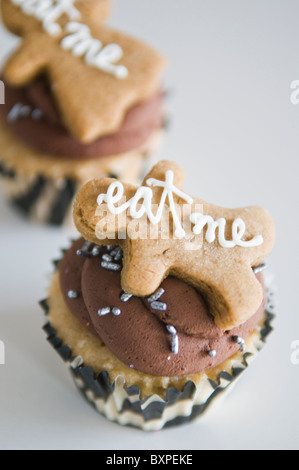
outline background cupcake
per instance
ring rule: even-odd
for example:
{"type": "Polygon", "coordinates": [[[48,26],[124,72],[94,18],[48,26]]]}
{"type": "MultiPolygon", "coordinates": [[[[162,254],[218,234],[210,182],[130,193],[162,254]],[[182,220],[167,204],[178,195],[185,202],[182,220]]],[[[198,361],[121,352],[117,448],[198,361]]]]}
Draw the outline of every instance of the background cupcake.
{"type": "Polygon", "coordinates": [[[0,143],[1,147],[0,168],[8,198],[29,217],[44,223],[61,224],[68,215],[74,195],[83,183],[96,175],[107,175],[133,182],[138,181],[144,171],[145,159],[155,149],[164,126],[163,92],[160,80],[165,61],[156,51],[139,41],[104,26],[103,22],[108,12],[109,2],[102,0],[90,0],[74,3],[58,12],[51,6],[43,12],[39,3],[29,7],[25,2],[3,0],[1,4],[3,21],[9,30],[22,37],[21,45],[5,64],[2,75],[5,86],[6,103],[0,107],[0,143]]]}
{"type": "MultiPolygon", "coordinates": [[[[226,210],[200,201],[204,208],[204,213],[217,220],[218,237],[213,239],[208,232],[212,225],[203,224],[201,231],[206,230],[202,239],[199,232],[199,213],[191,229],[196,239],[191,241],[189,227],[178,217],[176,226],[168,239],[131,239],[129,225],[134,218],[147,228],[151,225],[148,203],[144,202],[147,216],[141,220],[130,211],[130,201],[136,202],[138,194],[151,195],[153,202],[164,201],[163,216],[169,216],[168,205],[172,208],[172,199],[176,202],[175,211],[186,199],[191,216],[199,202],[181,191],[182,173],[178,166],[170,162],[160,162],[145,179],[139,193],[137,188],[107,179],[94,180],[85,185],[76,198],[74,213],[76,225],[84,236],[72,244],[59,263],[47,299],[42,304],[48,316],[48,322],[45,327],[49,340],[70,367],[77,385],[92,404],[107,417],[122,424],[130,424],[145,430],[154,430],[189,421],[202,414],[222,391],[228,388],[258,353],[271,329],[270,295],[267,291],[262,274],[264,257],[271,251],[274,240],[274,227],[270,216],[261,208],[226,210]],[[103,205],[104,212],[113,215],[113,205],[118,203],[117,226],[121,230],[122,238],[112,238],[111,220],[106,215],[104,223],[97,209],[103,205]],[[127,196],[127,220],[121,218],[121,206],[117,200],[116,187],[127,196]],[[228,224],[223,240],[220,228],[224,221],[228,224]],[[179,222],[184,233],[176,237],[179,222]],[[244,227],[244,231],[236,230],[236,225],[244,227]],[[128,237],[124,237],[124,222],[128,237]],[[99,244],[100,236],[106,245],[99,244]]],[[[173,219],[178,212],[172,212],[173,219]]]]}

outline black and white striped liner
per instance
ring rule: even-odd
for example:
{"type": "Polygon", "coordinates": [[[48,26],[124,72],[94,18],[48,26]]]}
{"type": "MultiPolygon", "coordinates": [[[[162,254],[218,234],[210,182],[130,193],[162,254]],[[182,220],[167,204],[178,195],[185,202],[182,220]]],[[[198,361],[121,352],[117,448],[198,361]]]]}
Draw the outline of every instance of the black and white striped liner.
{"type": "Polygon", "coordinates": [[[14,179],[15,177],[15,171],[6,167],[3,163],[0,162],[0,175],[5,178],[10,179],[14,179]]]}
{"type": "MultiPolygon", "coordinates": [[[[37,175],[30,183],[26,185],[26,189],[22,188],[13,195],[9,197],[12,204],[14,206],[27,217],[31,218],[49,225],[54,225],[59,226],[63,224],[70,211],[73,200],[77,190],[77,182],[69,178],[59,181],[59,184],[54,184],[53,181],[42,176],[37,175]],[[37,211],[38,205],[42,205],[41,215],[40,219],[34,215],[37,211]]],[[[16,187],[20,178],[14,170],[8,168],[2,163],[0,166],[0,175],[11,182],[16,181],[16,187]]]]}
{"type": "MultiPolygon", "coordinates": [[[[136,386],[126,387],[125,378],[120,375],[112,384],[108,372],[104,371],[97,376],[91,367],[85,366],[83,358],[79,356],[74,357],[69,346],[64,345],[49,321],[44,327],[48,340],[68,366],[74,379],[76,385],[88,402],[99,412],[111,420],[123,425],[133,426],[146,431],[154,431],[173,426],[188,423],[203,415],[218,398],[223,395],[247,368],[263,346],[272,329],[271,323],[274,317],[273,306],[273,293],[268,290],[268,305],[266,311],[266,319],[263,327],[257,334],[257,338],[244,353],[240,353],[240,359],[233,361],[231,371],[221,371],[214,382],[204,374],[202,381],[196,386],[192,381],[188,381],[182,391],[175,388],[169,388],[164,399],[155,394],[142,399],[140,389],[136,386]]],[[[40,304],[47,315],[49,310],[48,301],[44,300],[40,304]]]]}

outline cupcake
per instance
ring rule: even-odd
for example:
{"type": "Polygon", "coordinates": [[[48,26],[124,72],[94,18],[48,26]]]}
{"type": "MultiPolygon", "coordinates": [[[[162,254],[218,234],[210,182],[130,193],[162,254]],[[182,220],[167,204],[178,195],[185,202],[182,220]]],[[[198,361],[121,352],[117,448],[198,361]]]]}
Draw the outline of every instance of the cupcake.
{"type": "Polygon", "coordinates": [[[74,206],[74,220],[81,236],[71,244],[57,263],[47,299],[41,303],[47,315],[45,329],[49,341],[67,364],[79,389],[95,409],[112,421],[150,431],[188,422],[200,416],[215,403],[217,397],[230,387],[259,352],[272,328],[272,297],[264,278],[265,260],[274,245],[275,228],[270,215],[260,207],[229,210],[209,204],[182,191],[183,173],[179,166],[167,160],[157,164],[147,176],[140,187],[107,178],[94,179],[86,183],[77,195],[74,206]]]}
{"type": "Polygon", "coordinates": [[[109,176],[136,184],[141,181],[147,164],[146,157],[152,154],[159,142],[165,124],[164,93],[161,83],[161,75],[165,65],[165,59],[151,47],[127,35],[109,28],[103,23],[109,11],[109,0],[91,0],[66,2],[59,5],[53,0],[46,4],[42,1],[30,2],[23,0],[2,0],[1,5],[3,22],[10,31],[21,37],[21,44],[4,65],[1,78],[5,86],[5,104],[0,106],[0,171],[8,199],[28,217],[40,223],[59,225],[70,219],[70,211],[75,194],[84,183],[95,176],[109,176]]]}

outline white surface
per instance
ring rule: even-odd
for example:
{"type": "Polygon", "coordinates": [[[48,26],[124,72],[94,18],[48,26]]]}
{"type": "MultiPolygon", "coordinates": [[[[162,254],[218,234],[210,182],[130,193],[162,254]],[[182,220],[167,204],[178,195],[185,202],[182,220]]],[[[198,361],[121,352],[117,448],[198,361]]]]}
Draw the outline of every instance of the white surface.
{"type": "MultiPolygon", "coordinates": [[[[291,363],[291,343],[299,338],[298,289],[298,173],[299,107],[290,103],[290,83],[299,77],[299,1],[295,0],[116,0],[109,23],[148,41],[160,49],[170,60],[164,83],[174,92],[169,100],[173,123],[160,152],[161,157],[178,161],[186,168],[186,191],[218,205],[233,207],[259,203],[271,212],[277,224],[277,239],[276,248],[270,258],[271,268],[276,277],[279,305],[274,332],[259,357],[245,374],[220,409],[194,424],[153,434],[146,434],[110,423],[94,412],[76,391],[62,361],[47,343],[41,328],[43,321],[37,302],[46,295],[50,262],[67,243],[70,233],[31,226],[1,202],[0,261],[1,310],[0,338],[6,346],[6,364],[0,367],[0,449],[194,449],[299,449],[299,366],[291,363]]],[[[1,29],[0,41],[2,58],[15,40],[1,29]]]]}

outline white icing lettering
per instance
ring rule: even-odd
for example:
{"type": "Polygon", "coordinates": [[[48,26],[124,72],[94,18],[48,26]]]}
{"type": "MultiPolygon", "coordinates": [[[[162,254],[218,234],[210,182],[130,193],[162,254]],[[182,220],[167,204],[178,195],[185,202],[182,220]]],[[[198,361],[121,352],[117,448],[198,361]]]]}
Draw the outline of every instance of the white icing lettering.
{"type": "Polygon", "coordinates": [[[178,238],[182,238],[185,236],[185,232],[179,219],[177,214],[173,197],[174,193],[191,205],[193,201],[192,198],[178,189],[173,184],[174,173],[170,170],[166,172],[166,178],[165,182],[151,178],[146,181],[149,186],[164,188],[161,197],[156,216],[152,211],[152,204],[153,192],[150,187],[141,186],[130,200],[117,207],[114,206],[120,202],[124,194],[124,189],[123,184],[117,181],[111,184],[108,189],[107,194],[100,194],[97,200],[99,206],[104,202],[106,202],[109,210],[114,216],[124,212],[129,208],[129,215],[134,219],[140,219],[145,213],[153,225],[157,225],[161,221],[166,200],[168,198],[169,207],[175,226],[175,234],[178,238]],[[137,205],[141,203],[143,201],[138,210],[137,205]]]}
{"type": "Polygon", "coordinates": [[[128,76],[128,72],[127,68],[121,65],[115,65],[115,62],[119,61],[123,56],[123,52],[120,46],[116,44],[109,44],[104,47],[100,40],[91,37],[89,26],[76,22],[69,22],[66,27],[66,32],[71,33],[62,40],[61,45],[64,50],[72,50],[73,55],[80,57],[84,56],[86,63],[91,66],[97,67],[97,68],[113,75],[120,79],[124,79],[128,76]]]}
{"type": "MultiPolygon", "coordinates": [[[[129,210],[129,216],[134,219],[139,219],[146,215],[152,225],[156,225],[162,220],[163,212],[167,200],[169,210],[172,216],[175,227],[175,236],[180,239],[185,237],[186,233],[178,216],[173,196],[176,195],[181,199],[191,205],[193,203],[193,199],[182,191],[175,187],[173,183],[174,179],[173,171],[169,170],[166,173],[165,181],[160,181],[150,177],[146,182],[148,186],[142,186],[138,188],[135,194],[132,198],[120,205],[118,205],[124,197],[124,187],[122,183],[118,181],[113,182],[108,188],[106,194],[100,194],[97,199],[98,206],[105,202],[111,214],[116,216],[129,210]],[[163,189],[156,214],[154,214],[152,210],[153,190],[149,186],[163,189]]],[[[220,218],[216,220],[211,216],[195,212],[190,215],[190,222],[194,225],[192,232],[196,235],[201,234],[206,226],[205,240],[211,244],[216,240],[216,233],[218,229],[218,240],[220,245],[224,248],[233,248],[237,246],[246,248],[255,247],[262,245],[264,241],[261,235],[256,236],[250,240],[242,240],[246,232],[246,224],[240,217],[234,220],[232,226],[232,240],[226,240],[226,226],[227,222],[225,218],[220,218]]]]}
{"type": "Polygon", "coordinates": [[[213,243],[216,238],[216,231],[218,228],[218,240],[220,245],[225,248],[234,248],[235,246],[246,247],[255,247],[263,244],[263,237],[259,235],[250,240],[246,241],[242,240],[243,237],[246,231],[246,223],[240,218],[235,219],[232,225],[232,240],[226,240],[225,236],[226,224],[227,222],[225,218],[220,218],[215,221],[211,216],[198,213],[193,213],[190,217],[191,222],[195,225],[193,229],[193,234],[199,235],[206,226],[207,228],[205,238],[208,243],[213,243]]]}
{"type": "Polygon", "coordinates": [[[70,21],[65,25],[65,31],[68,35],[61,40],[61,47],[65,50],[69,50],[77,57],[83,57],[87,65],[95,67],[120,79],[124,79],[128,77],[128,70],[124,65],[115,65],[123,56],[123,50],[118,44],[109,44],[104,47],[100,40],[92,37],[88,26],[77,21],[81,18],[80,11],[74,6],[75,0],[10,0],[16,5],[20,7],[25,14],[30,15],[41,21],[46,32],[52,36],[59,36],[62,32],[62,27],[56,22],[64,13],[70,21]]]}
{"type": "Polygon", "coordinates": [[[31,15],[41,21],[45,30],[49,35],[54,36],[61,34],[61,28],[57,21],[63,14],[66,14],[70,20],[80,20],[81,15],[74,5],[75,0],[11,0],[15,5],[19,6],[25,14],[31,15]]]}

